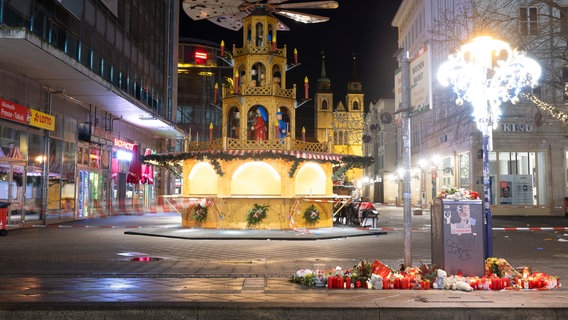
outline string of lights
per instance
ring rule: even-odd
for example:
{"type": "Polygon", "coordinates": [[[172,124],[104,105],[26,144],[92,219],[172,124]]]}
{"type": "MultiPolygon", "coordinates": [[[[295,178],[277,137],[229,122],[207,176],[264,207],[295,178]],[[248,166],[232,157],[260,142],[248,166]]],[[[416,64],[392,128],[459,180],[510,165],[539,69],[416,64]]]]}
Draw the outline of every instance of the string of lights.
{"type": "Polygon", "coordinates": [[[536,105],[541,110],[549,112],[554,118],[561,121],[565,124],[568,125],[568,114],[551,105],[544,102],[539,99],[534,95],[531,93],[522,93],[519,95],[523,98],[528,100],[536,105]]]}

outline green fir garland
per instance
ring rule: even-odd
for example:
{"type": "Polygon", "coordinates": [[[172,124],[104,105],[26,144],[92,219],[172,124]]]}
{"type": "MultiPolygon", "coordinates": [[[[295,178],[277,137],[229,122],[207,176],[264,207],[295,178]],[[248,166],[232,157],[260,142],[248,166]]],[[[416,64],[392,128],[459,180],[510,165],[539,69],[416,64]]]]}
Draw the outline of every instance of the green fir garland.
{"type": "MultiPolygon", "coordinates": [[[[301,159],[294,155],[285,154],[270,152],[247,153],[235,155],[228,154],[226,151],[214,151],[212,152],[192,152],[166,153],[154,154],[141,157],[142,162],[163,167],[167,169],[178,177],[181,177],[182,168],[179,162],[190,159],[198,161],[209,161],[219,176],[223,176],[224,172],[219,161],[248,160],[262,161],[268,159],[278,159],[293,162],[288,173],[292,178],[300,164],[308,159],[301,159]]],[[[353,168],[366,168],[374,163],[374,157],[366,157],[342,155],[341,161],[320,159],[311,159],[308,161],[323,163],[331,163],[337,165],[341,165],[344,171],[353,168]]]]}
{"type": "Polygon", "coordinates": [[[294,178],[293,177],[299,165],[302,161],[298,159],[296,159],[291,166],[288,173],[290,178],[294,178]]]}

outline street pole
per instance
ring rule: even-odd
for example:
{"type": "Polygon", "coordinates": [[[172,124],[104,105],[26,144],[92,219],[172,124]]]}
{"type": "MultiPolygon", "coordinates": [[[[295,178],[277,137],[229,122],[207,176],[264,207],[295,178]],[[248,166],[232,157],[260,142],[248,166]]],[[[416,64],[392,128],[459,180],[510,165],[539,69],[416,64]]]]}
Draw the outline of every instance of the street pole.
{"type": "Polygon", "coordinates": [[[492,125],[488,125],[484,130],[482,137],[483,163],[483,175],[484,197],[484,205],[483,224],[486,237],[484,242],[485,246],[484,250],[486,259],[493,256],[492,231],[492,218],[490,206],[491,205],[490,184],[489,154],[492,125]]]}
{"type": "MultiPolygon", "coordinates": [[[[43,214],[41,218],[44,225],[47,225],[48,202],[49,200],[48,194],[49,190],[49,178],[50,144],[50,130],[45,130],[46,134],[45,135],[44,154],[43,161],[43,169],[42,204],[42,208],[43,214]]],[[[64,89],[53,91],[48,91],[47,102],[47,114],[51,115],[52,111],[52,95],[57,94],[64,93],[64,89]]]]}
{"type": "Polygon", "coordinates": [[[401,96],[402,126],[402,159],[404,171],[403,176],[403,205],[404,227],[404,264],[408,267],[412,266],[412,244],[411,221],[412,217],[411,210],[411,164],[410,123],[410,65],[408,57],[408,52],[405,50],[400,50],[399,60],[401,71],[401,96]]]}
{"type": "Polygon", "coordinates": [[[461,105],[466,101],[471,103],[474,110],[473,116],[478,128],[482,134],[484,207],[483,212],[483,218],[485,238],[484,253],[486,258],[492,257],[493,253],[492,232],[490,171],[489,164],[489,153],[492,149],[492,131],[498,123],[501,103],[509,101],[514,104],[518,102],[520,93],[525,89],[533,89],[541,75],[541,67],[537,62],[525,56],[525,54],[512,49],[506,42],[488,37],[477,37],[471,42],[462,46],[456,53],[449,56],[447,61],[441,65],[438,74],[440,83],[445,86],[452,85],[454,91],[457,95],[456,104],[461,105]]]}

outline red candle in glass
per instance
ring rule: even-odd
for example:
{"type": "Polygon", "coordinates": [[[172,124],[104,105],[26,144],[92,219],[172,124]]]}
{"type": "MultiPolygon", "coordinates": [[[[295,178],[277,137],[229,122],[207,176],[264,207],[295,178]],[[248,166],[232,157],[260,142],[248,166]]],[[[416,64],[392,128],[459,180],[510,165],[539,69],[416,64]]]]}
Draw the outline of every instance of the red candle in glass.
{"type": "Polygon", "coordinates": [[[401,280],[401,289],[409,289],[409,278],[405,276],[401,280]]]}
{"type": "Polygon", "coordinates": [[[356,288],[360,288],[361,286],[361,284],[360,280],[356,280],[355,285],[356,288]]]}
{"type": "Polygon", "coordinates": [[[343,289],[345,285],[344,279],[343,277],[339,277],[338,280],[338,288],[343,289]]]}
{"type": "Polygon", "coordinates": [[[347,289],[350,289],[351,287],[351,278],[349,277],[348,276],[345,280],[346,285],[347,289]]]}

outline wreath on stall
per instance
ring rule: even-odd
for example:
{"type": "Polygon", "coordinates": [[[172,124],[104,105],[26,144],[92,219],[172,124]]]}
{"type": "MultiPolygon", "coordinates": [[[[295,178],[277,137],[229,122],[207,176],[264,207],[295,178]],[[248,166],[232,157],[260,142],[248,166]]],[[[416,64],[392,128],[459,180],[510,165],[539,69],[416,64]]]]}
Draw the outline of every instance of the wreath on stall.
{"type": "Polygon", "coordinates": [[[320,212],[316,209],[314,205],[309,206],[304,212],[303,216],[307,224],[315,224],[320,218],[320,212]]]}
{"type": "Polygon", "coordinates": [[[254,205],[249,211],[247,215],[247,226],[256,225],[266,218],[269,205],[264,205],[254,204],[254,205]]]}
{"type": "Polygon", "coordinates": [[[206,206],[203,206],[199,204],[198,203],[195,207],[194,216],[195,221],[200,222],[202,222],[206,220],[208,210],[206,206]]]}

